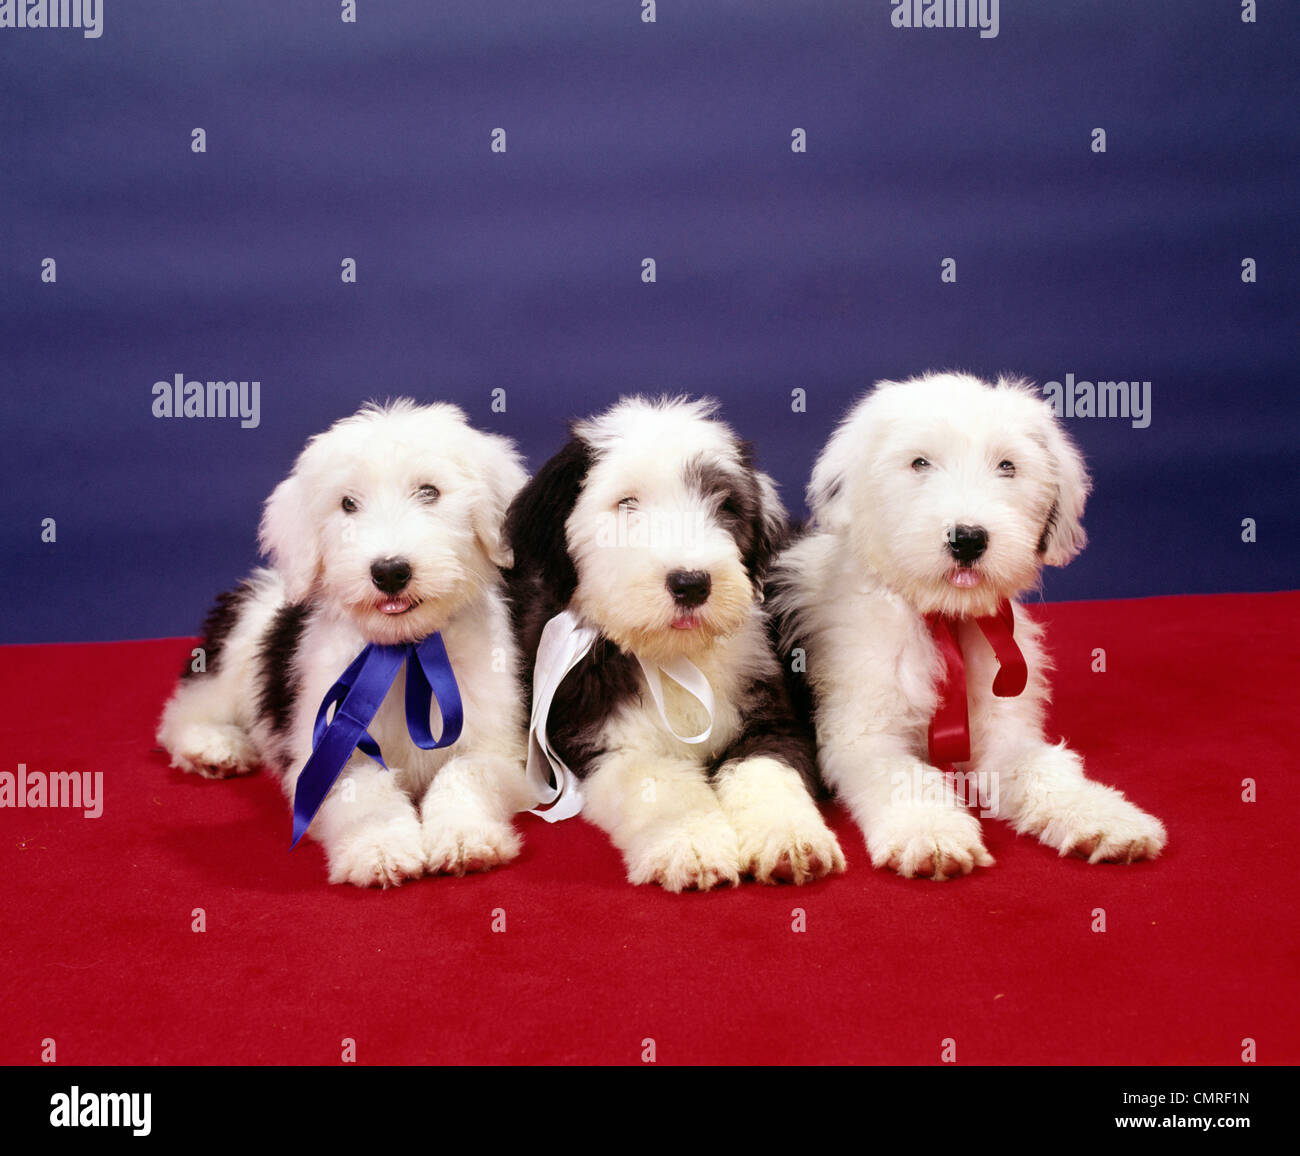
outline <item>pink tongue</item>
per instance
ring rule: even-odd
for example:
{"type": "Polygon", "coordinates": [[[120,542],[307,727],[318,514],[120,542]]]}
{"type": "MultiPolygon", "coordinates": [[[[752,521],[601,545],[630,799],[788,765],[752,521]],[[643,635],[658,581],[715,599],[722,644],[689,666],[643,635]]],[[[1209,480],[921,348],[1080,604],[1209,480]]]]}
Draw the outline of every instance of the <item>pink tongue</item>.
{"type": "Polygon", "coordinates": [[[956,568],[949,573],[948,580],[952,586],[962,588],[973,588],[979,585],[982,577],[975,571],[965,568],[956,568]]]}
{"type": "Polygon", "coordinates": [[[673,629],[683,630],[694,629],[698,624],[698,618],[694,615],[689,614],[676,617],[672,624],[673,629]]]}
{"type": "Polygon", "coordinates": [[[379,605],[380,611],[386,614],[396,614],[404,612],[410,605],[408,601],[404,599],[391,599],[383,602],[379,605]]]}

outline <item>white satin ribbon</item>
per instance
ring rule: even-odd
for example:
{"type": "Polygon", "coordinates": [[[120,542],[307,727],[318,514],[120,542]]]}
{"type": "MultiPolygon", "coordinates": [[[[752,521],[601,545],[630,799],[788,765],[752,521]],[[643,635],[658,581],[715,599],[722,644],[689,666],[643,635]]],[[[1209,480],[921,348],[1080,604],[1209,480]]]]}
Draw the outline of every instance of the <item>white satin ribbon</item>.
{"type": "Polygon", "coordinates": [[[549,744],[546,726],[553,698],[562,680],[592,648],[599,634],[595,628],[581,625],[575,614],[566,610],[548,621],[542,631],[535,660],[526,776],[540,804],[547,808],[531,810],[549,822],[556,822],[580,813],[583,802],[577,778],[549,744]]]}
{"type": "MultiPolygon", "coordinates": [[[[583,802],[578,779],[549,744],[547,722],[554,696],[564,678],[590,651],[600,636],[598,630],[582,623],[573,612],[566,610],[550,619],[542,631],[535,661],[526,776],[542,808],[530,811],[553,823],[580,813],[583,802]]],[[[678,656],[666,666],[650,664],[637,657],[659,715],[670,732],[683,743],[701,743],[710,736],[714,717],[714,695],[705,675],[686,658],[678,656]],[[662,675],[666,675],[702,704],[709,718],[704,731],[691,737],[679,734],[668,721],[663,700],[662,675]]]]}
{"type": "Polygon", "coordinates": [[[714,717],[714,697],[711,687],[703,673],[690,661],[681,656],[674,657],[667,666],[649,664],[638,656],[638,660],[661,718],[671,733],[680,741],[693,744],[707,740],[711,733],[714,717]],[[708,717],[708,723],[702,733],[691,737],[678,733],[667,718],[664,705],[661,673],[669,677],[703,705],[708,717]]]}

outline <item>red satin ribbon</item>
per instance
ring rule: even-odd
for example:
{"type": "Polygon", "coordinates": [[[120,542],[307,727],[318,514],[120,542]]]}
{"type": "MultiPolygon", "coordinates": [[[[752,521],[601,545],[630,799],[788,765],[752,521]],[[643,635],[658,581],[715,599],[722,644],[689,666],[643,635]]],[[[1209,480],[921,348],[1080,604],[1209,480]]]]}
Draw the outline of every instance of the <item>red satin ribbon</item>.
{"type": "MultiPolygon", "coordinates": [[[[970,732],[964,659],[958,638],[959,618],[932,614],[924,616],[931,636],[939,650],[944,673],[939,685],[939,703],[931,720],[928,735],[929,761],[935,767],[970,759],[970,732]]],[[[1000,666],[991,688],[997,697],[1016,697],[1026,688],[1028,674],[1026,660],[1014,639],[1014,618],[1010,600],[1002,599],[994,615],[974,619],[993,649],[1000,666]]]]}

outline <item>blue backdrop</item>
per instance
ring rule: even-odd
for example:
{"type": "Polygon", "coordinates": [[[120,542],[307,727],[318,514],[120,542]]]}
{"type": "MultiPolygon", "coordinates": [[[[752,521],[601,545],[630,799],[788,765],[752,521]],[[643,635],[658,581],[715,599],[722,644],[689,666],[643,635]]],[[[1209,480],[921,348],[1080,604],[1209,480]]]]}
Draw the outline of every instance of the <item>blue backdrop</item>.
{"type": "Polygon", "coordinates": [[[895,28],[892,1],[694,0],[634,0],[358,2],[353,24],[339,0],[103,0],[99,37],[74,28],[0,28],[0,381],[3,385],[3,641],[102,639],[191,633],[211,597],[254,563],[258,507],[307,437],[372,396],[457,400],[478,424],[517,437],[535,467],[562,442],[564,422],[636,389],[715,394],[799,515],[811,460],[850,401],[875,379],[946,367],[1050,379],[1150,381],[1149,426],[1114,416],[1067,419],[1096,475],[1088,552],[1045,582],[1049,599],[1287,588],[1297,584],[1297,172],[1299,4],[1260,0],[1254,23],[1237,0],[1001,2],[996,37],[968,28],[895,28]],[[154,383],[182,379],[260,381],[258,420],[154,417],[154,383]]]}

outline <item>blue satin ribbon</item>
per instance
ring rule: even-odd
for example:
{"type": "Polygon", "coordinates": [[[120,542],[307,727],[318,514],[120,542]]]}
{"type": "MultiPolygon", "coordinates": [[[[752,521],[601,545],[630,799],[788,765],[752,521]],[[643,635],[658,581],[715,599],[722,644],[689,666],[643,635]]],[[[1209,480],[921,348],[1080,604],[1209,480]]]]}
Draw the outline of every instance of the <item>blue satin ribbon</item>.
{"type": "Polygon", "coordinates": [[[368,728],[401,668],[406,665],[405,706],[407,729],[413,742],[425,751],[449,746],[458,740],[463,726],[463,706],[443,640],[437,632],[417,644],[386,645],[368,644],[324,696],[313,727],[313,751],[295,783],[292,850],[305,832],[355,748],[360,750],[388,769],[368,728]],[[443,721],[441,736],[435,740],[430,729],[431,704],[436,696],[443,721]],[[338,704],[333,718],[327,721],[329,708],[338,704]]]}

